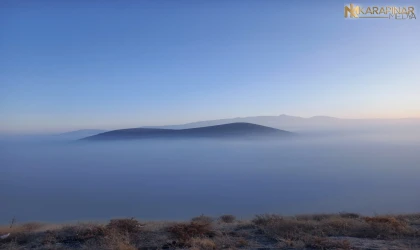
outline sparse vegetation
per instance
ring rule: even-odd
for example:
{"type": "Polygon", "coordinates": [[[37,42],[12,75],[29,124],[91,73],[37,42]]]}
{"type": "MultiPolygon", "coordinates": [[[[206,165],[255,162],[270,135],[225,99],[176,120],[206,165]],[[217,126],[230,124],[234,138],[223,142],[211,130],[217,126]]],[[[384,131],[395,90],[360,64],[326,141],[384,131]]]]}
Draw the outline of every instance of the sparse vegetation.
{"type": "Polygon", "coordinates": [[[192,246],[195,240],[197,246],[197,238],[210,238],[215,236],[215,232],[213,229],[212,220],[210,217],[202,216],[199,217],[193,218],[191,222],[187,223],[176,223],[168,227],[166,231],[170,232],[175,239],[179,246],[192,246]]]}
{"type": "Polygon", "coordinates": [[[103,249],[107,250],[162,249],[247,249],[264,248],[289,249],[420,249],[420,214],[394,215],[384,215],[368,217],[353,213],[339,213],[337,214],[323,214],[288,216],[283,216],[272,214],[257,215],[253,220],[238,220],[232,215],[223,215],[217,219],[202,215],[194,218],[188,222],[147,222],[141,223],[134,218],[126,219],[113,219],[108,224],[90,223],[81,223],[69,225],[53,225],[41,223],[32,223],[9,225],[0,228],[0,235],[10,233],[10,237],[0,240],[0,249],[103,249]]]}
{"type": "Polygon", "coordinates": [[[205,224],[211,224],[214,220],[213,218],[208,216],[202,215],[200,215],[200,216],[192,218],[191,221],[194,222],[205,224]]]}
{"type": "Polygon", "coordinates": [[[112,219],[106,227],[109,230],[114,230],[119,233],[128,234],[135,234],[140,232],[141,230],[142,224],[141,226],[140,222],[133,218],[129,218],[131,219],[112,219]]]}
{"type": "Polygon", "coordinates": [[[215,243],[215,242],[208,238],[192,238],[190,241],[191,248],[194,249],[198,249],[209,250],[216,249],[217,247],[215,243]]]}

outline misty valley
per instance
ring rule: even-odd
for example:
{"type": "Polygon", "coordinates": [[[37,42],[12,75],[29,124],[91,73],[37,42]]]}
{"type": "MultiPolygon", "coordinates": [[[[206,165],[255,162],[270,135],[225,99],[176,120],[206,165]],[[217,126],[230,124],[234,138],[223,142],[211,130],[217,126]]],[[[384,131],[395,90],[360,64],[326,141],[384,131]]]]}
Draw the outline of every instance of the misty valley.
{"type": "Polygon", "coordinates": [[[0,250],[137,250],[180,249],[201,250],[244,249],[250,250],[281,249],[287,250],[420,249],[420,60],[420,26],[417,20],[418,0],[369,3],[343,3],[339,1],[126,1],[90,1],[0,0],[0,250]]]}
{"type": "Polygon", "coordinates": [[[291,138],[194,138],[178,138],[174,140],[162,138],[145,138],[141,140],[94,140],[45,140],[12,142],[3,140],[0,145],[1,179],[0,195],[2,200],[0,221],[6,224],[14,215],[21,221],[44,221],[53,222],[93,220],[103,220],[116,217],[136,217],[144,219],[184,219],[201,214],[216,216],[227,213],[232,213],[244,219],[260,213],[298,214],[303,213],[323,213],[349,211],[365,214],[415,212],[420,206],[418,194],[420,187],[419,177],[420,147],[418,132],[406,130],[400,131],[353,132],[309,134],[302,132],[291,138]]]}

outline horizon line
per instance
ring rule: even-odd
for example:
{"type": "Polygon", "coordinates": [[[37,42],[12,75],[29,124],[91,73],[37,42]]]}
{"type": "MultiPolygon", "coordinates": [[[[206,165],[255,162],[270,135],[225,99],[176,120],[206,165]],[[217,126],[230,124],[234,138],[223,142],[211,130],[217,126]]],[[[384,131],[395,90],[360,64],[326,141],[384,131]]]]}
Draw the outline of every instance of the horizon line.
{"type": "Polygon", "coordinates": [[[281,114],[279,115],[265,115],[243,116],[225,118],[202,120],[181,123],[160,125],[140,125],[135,127],[131,126],[115,128],[104,128],[104,126],[97,127],[91,128],[80,128],[61,130],[59,129],[48,132],[49,131],[0,131],[0,135],[18,135],[22,136],[31,135],[57,135],[74,132],[88,130],[98,130],[109,131],[121,129],[132,128],[158,127],[175,126],[181,126],[191,124],[204,122],[219,121],[235,119],[241,119],[261,117],[279,117],[281,116],[286,117],[290,117],[304,119],[322,118],[326,118],[342,120],[395,120],[416,119],[420,119],[420,117],[411,117],[389,118],[347,118],[339,117],[324,115],[318,115],[306,117],[302,116],[298,116],[285,114],[281,114]]]}

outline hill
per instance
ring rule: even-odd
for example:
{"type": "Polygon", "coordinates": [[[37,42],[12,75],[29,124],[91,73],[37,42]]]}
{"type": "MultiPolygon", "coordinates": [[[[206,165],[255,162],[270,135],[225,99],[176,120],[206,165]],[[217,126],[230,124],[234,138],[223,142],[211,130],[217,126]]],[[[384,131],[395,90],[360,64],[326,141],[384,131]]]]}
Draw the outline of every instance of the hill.
{"type": "Polygon", "coordinates": [[[201,121],[177,125],[159,126],[153,126],[153,128],[180,129],[184,129],[225,124],[242,122],[255,124],[292,131],[307,131],[330,130],[371,130],[376,131],[377,129],[390,128],[402,129],[416,127],[420,126],[420,118],[387,119],[347,119],[325,116],[315,116],[307,118],[295,116],[291,116],[282,114],[278,116],[263,116],[241,117],[224,119],[201,121]]]}
{"type": "Polygon", "coordinates": [[[152,128],[136,128],[115,130],[84,138],[83,140],[109,140],[155,138],[219,138],[246,137],[289,136],[293,134],[293,133],[286,131],[268,127],[249,123],[231,123],[227,124],[187,129],[174,129],[152,128]]]}

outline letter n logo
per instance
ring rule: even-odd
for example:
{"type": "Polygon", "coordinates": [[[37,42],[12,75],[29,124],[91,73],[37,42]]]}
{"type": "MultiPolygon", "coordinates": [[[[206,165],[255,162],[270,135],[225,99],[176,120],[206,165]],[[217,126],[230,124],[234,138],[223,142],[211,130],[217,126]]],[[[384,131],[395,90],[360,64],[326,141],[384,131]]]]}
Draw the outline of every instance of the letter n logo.
{"type": "Polygon", "coordinates": [[[359,6],[355,6],[352,4],[350,4],[350,7],[346,6],[344,8],[344,17],[347,18],[348,18],[348,14],[350,13],[350,18],[358,18],[358,14],[360,13],[360,8],[359,6]]]}

